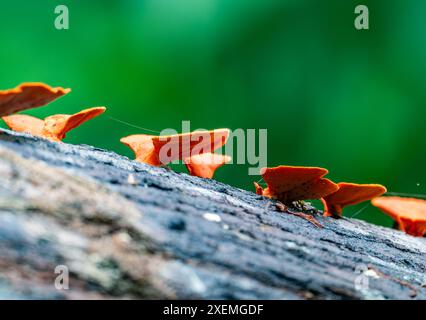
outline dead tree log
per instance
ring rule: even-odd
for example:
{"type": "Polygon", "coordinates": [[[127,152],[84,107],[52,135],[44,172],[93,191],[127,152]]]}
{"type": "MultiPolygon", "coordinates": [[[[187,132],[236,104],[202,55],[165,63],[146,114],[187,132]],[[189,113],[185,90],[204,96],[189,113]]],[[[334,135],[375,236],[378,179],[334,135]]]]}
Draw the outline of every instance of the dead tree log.
{"type": "Polygon", "coordinates": [[[411,237],[400,232],[353,219],[318,218],[325,228],[318,228],[305,220],[276,211],[272,201],[248,192],[211,180],[205,180],[137,163],[114,153],[86,146],[53,143],[27,135],[0,130],[0,298],[65,298],[193,298],[226,299],[426,299],[426,239],[411,237]],[[69,269],[69,290],[58,290],[55,286],[55,269],[60,264],[69,269]]]}

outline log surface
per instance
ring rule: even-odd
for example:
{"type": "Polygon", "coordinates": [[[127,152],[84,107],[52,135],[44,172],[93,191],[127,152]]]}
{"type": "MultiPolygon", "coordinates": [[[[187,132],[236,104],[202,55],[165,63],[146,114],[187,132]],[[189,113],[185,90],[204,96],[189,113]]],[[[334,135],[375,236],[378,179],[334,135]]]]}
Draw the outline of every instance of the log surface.
{"type": "Polygon", "coordinates": [[[0,134],[0,299],[78,299],[127,298],[276,299],[426,299],[426,238],[415,238],[394,230],[353,219],[316,218],[325,226],[319,229],[304,219],[277,211],[272,200],[211,180],[205,180],[138,163],[111,152],[90,147],[48,142],[28,135],[2,130],[0,134]],[[55,267],[65,265],[69,271],[69,290],[58,290],[55,286],[55,267]]]}

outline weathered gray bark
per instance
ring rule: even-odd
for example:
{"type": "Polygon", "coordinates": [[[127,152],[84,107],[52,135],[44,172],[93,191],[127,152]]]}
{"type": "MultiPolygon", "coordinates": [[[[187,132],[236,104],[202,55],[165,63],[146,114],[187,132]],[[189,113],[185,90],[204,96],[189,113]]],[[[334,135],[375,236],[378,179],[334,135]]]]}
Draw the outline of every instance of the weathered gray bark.
{"type": "Polygon", "coordinates": [[[26,135],[0,131],[0,298],[218,298],[311,299],[319,298],[340,299],[386,298],[395,299],[426,299],[426,239],[412,237],[399,232],[352,219],[336,220],[317,216],[325,228],[318,228],[303,219],[276,211],[272,201],[248,192],[211,180],[204,180],[134,162],[116,154],[91,147],[52,143],[26,135]],[[54,285],[57,265],[66,265],[70,270],[69,290],[57,290],[54,285]]]}

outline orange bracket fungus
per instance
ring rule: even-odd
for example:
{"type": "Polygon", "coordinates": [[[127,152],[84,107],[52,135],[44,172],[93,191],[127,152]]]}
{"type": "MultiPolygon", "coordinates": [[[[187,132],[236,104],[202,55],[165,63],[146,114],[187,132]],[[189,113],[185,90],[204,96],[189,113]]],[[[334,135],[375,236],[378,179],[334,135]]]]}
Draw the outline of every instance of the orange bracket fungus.
{"type": "Polygon", "coordinates": [[[341,182],[343,183],[338,183],[339,189],[335,192],[326,196],[321,199],[324,205],[324,216],[342,217],[342,211],[345,206],[357,204],[361,202],[370,200],[383,194],[387,191],[385,187],[379,184],[361,184],[349,183],[341,182]]]}
{"type": "Polygon", "coordinates": [[[0,91],[0,116],[6,116],[28,109],[43,106],[70,92],[70,89],[65,89],[60,87],[54,88],[42,83],[24,83],[13,89],[5,90],[0,91]]]}
{"type": "MultiPolygon", "coordinates": [[[[268,187],[264,189],[255,182],[256,192],[257,194],[276,199],[286,205],[298,200],[318,199],[336,191],[339,187],[330,180],[323,178],[329,171],[322,168],[312,167],[278,166],[273,168],[263,168],[261,171],[262,176],[268,187]]],[[[295,215],[307,220],[318,227],[323,227],[313,216],[299,212],[293,212],[288,210],[287,206],[283,205],[279,205],[280,211],[295,215]]]]}
{"type": "Polygon", "coordinates": [[[411,235],[420,237],[426,235],[426,200],[414,198],[392,197],[379,197],[372,200],[372,204],[391,217],[398,223],[399,229],[411,235]]]}
{"type": "Polygon", "coordinates": [[[195,131],[188,133],[166,136],[154,136],[152,139],[155,153],[162,164],[166,164],[179,159],[183,160],[183,159],[204,153],[211,153],[225,144],[229,136],[229,129],[216,129],[209,131],[195,131]]]}
{"type": "Polygon", "coordinates": [[[136,157],[134,160],[156,166],[166,165],[171,162],[179,159],[184,161],[190,173],[200,177],[211,178],[215,170],[226,162],[230,161],[230,157],[214,154],[213,151],[223,146],[226,142],[229,136],[229,129],[218,129],[209,131],[195,131],[188,133],[166,136],[140,135],[132,135],[122,138],[120,141],[131,148],[134,152],[136,157]],[[209,153],[210,155],[202,156],[209,153]]]}
{"type": "Polygon", "coordinates": [[[95,108],[86,109],[72,115],[67,115],[61,114],[49,116],[43,120],[27,115],[22,115],[20,114],[2,117],[9,128],[18,132],[26,132],[52,141],[59,142],[64,139],[67,132],[77,127],[83,123],[103,113],[107,109],[104,107],[93,107],[95,108]]]}
{"type": "Polygon", "coordinates": [[[267,188],[263,189],[256,182],[255,185],[257,194],[276,199],[286,204],[299,200],[318,199],[325,197],[325,196],[338,190],[339,186],[327,179],[323,178],[329,171],[323,168],[312,167],[279,166],[272,168],[263,168],[261,171],[262,177],[267,184],[267,188]]]}
{"type": "Polygon", "coordinates": [[[144,163],[155,166],[160,166],[161,164],[154,150],[154,146],[152,140],[154,136],[141,134],[139,135],[131,135],[120,139],[120,143],[121,142],[129,147],[135,154],[135,161],[144,163]]]}
{"type": "Polygon", "coordinates": [[[211,178],[214,176],[215,170],[231,160],[231,157],[225,155],[210,153],[202,153],[204,154],[195,155],[189,158],[185,159],[185,163],[188,170],[191,175],[197,176],[203,178],[211,178]]]}

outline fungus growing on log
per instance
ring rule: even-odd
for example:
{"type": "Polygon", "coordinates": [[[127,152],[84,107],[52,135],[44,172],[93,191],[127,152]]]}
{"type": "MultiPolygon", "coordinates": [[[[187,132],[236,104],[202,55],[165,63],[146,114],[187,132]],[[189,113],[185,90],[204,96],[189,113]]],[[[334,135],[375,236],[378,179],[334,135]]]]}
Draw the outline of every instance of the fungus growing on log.
{"type": "Polygon", "coordinates": [[[324,205],[324,215],[326,216],[341,217],[344,206],[359,204],[358,203],[370,200],[383,194],[387,191],[385,187],[379,184],[362,184],[348,183],[342,182],[338,184],[339,188],[337,191],[326,196],[321,199],[324,205]]]}
{"type": "Polygon", "coordinates": [[[14,131],[21,132],[26,132],[52,141],[59,142],[64,139],[67,132],[79,126],[83,123],[103,113],[107,109],[104,107],[93,107],[95,108],[86,109],[72,115],[59,114],[50,116],[42,120],[38,118],[27,115],[19,115],[21,114],[6,116],[3,119],[9,128],[14,131]]]}
{"type": "Polygon", "coordinates": [[[229,129],[216,129],[209,131],[195,131],[188,133],[166,136],[154,136],[152,139],[155,152],[162,164],[167,164],[178,159],[182,160],[186,158],[205,153],[212,153],[217,149],[223,146],[226,142],[229,136],[229,129]]]}
{"type": "Polygon", "coordinates": [[[272,168],[262,168],[261,174],[268,187],[264,189],[255,182],[256,192],[257,194],[276,199],[286,204],[299,200],[318,199],[325,197],[325,196],[338,190],[338,185],[327,179],[323,178],[329,171],[323,168],[313,167],[280,166],[272,168]]]}
{"type": "Polygon", "coordinates": [[[153,144],[152,139],[155,136],[149,135],[139,134],[141,135],[131,135],[120,139],[120,143],[121,142],[129,147],[135,154],[135,161],[144,163],[155,166],[160,166],[161,164],[158,157],[155,153],[153,144]]]}
{"type": "Polygon", "coordinates": [[[0,116],[7,116],[24,110],[43,106],[49,103],[70,92],[72,90],[59,87],[53,88],[43,83],[24,83],[13,89],[5,90],[0,90],[0,116]]]}
{"type": "Polygon", "coordinates": [[[229,135],[229,129],[217,129],[209,131],[195,131],[188,133],[165,136],[139,135],[133,135],[122,138],[120,141],[130,147],[134,152],[136,157],[135,161],[143,162],[155,166],[166,165],[171,162],[177,160],[182,160],[205,153],[211,153],[225,144],[229,135]]]}
{"type": "Polygon", "coordinates": [[[185,159],[185,164],[188,170],[191,175],[196,176],[203,178],[213,178],[216,169],[217,169],[232,159],[230,156],[218,154],[210,153],[202,153],[204,154],[195,155],[189,158],[185,159]]]}
{"type": "Polygon", "coordinates": [[[399,229],[411,235],[420,237],[426,235],[426,201],[421,199],[414,198],[392,197],[379,197],[372,200],[371,203],[396,221],[399,227],[399,229]]]}

